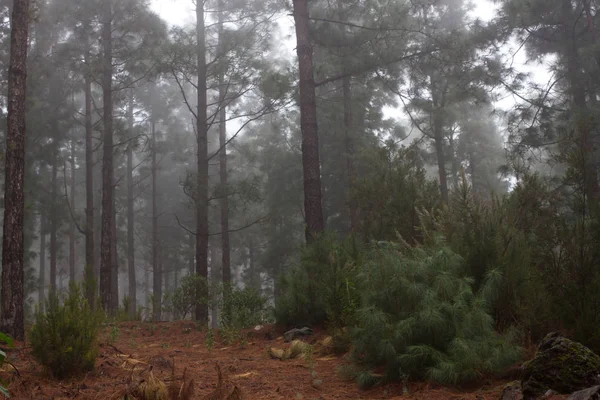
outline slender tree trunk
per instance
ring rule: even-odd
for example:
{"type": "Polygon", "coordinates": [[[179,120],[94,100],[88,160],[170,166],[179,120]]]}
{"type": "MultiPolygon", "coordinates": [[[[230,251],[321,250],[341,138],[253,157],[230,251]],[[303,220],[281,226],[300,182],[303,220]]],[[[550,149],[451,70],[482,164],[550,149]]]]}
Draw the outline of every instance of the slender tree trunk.
{"type": "Polygon", "coordinates": [[[128,124],[129,142],[127,146],[127,245],[128,277],[129,315],[131,319],[135,318],[137,307],[137,294],[136,281],[135,260],[134,237],[134,211],[133,188],[133,139],[134,117],[133,113],[134,103],[133,90],[130,95],[128,109],[128,124]]]}
{"type": "Polygon", "coordinates": [[[101,250],[100,291],[103,306],[111,315],[115,314],[112,289],[111,278],[113,269],[111,264],[114,260],[112,240],[113,234],[113,134],[112,69],[112,7],[111,0],[104,0],[102,41],[103,45],[103,112],[104,132],[102,178],[102,217],[101,250]]]}
{"type": "Polygon", "coordinates": [[[58,190],[57,183],[58,145],[57,140],[57,127],[55,123],[53,127],[54,135],[54,139],[53,162],[51,176],[51,204],[50,227],[50,282],[49,291],[50,295],[56,294],[57,274],[57,254],[58,250],[57,239],[58,219],[57,214],[57,194],[58,190]]]}
{"type": "Polygon", "coordinates": [[[44,210],[44,206],[40,205],[40,240],[39,263],[39,271],[38,290],[39,306],[41,311],[44,312],[45,300],[45,280],[46,258],[46,221],[47,217],[44,210]]]}
{"type": "Polygon", "coordinates": [[[458,160],[456,154],[456,147],[455,149],[456,144],[453,137],[451,136],[449,140],[449,144],[450,146],[449,148],[451,153],[450,155],[451,159],[452,175],[452,179],[454,187],[457,188],[459,185],[459,167],[458,160]]]}
{"type": "Polygon", "coordinates": [[[117,245],[116,203],[115,197],[113,194],[112,233],[112,240],[111,244],[112,248],[111,276],[111,308],[116,311],[119,306],[119,292],[118,285],[119,269],[117,245]]]}
{"type": "MultiPolygon", "coordinates": [[[[171,268],[165,268],[164,252],[164,248],[161,252],[159,259],[159,267],[161,271],[164,278],[164,285],[163,292],[161,293],[166,293],[166,294],[170,293],[171,287],[171,268]]],[[[165,318],[168,320],[172,319],[167,311],[165,318]]]]}
{"type": "Polygon", "coordinates": [[[95,309],[96,305],[97,276],[95,259],[94,228],[94,165],[93,153],[92,94],[91,57],[90,50],[91,46],[89,36],[90,24],[87,20],[84,27],[86,38],[85,63],[86,67],[85,76],[85,151],[86,177],[86,207],[85,244],[85,283],[86,297],[89,304],[95,309]]]}
{"type": "Polygon", "coordinates": [[[9,334],[19,340],[24,340],[24,237],[23,232],[24,210],[25,141],[26,131],[25,117],[27,60],[28,25],[29,17],[29,0],[14,0],[11,21],[11,37],[10,58],[8,74],[8,108],[6,143],[5,168],[5,186],[2,265],[2,287],[1,294],[0,327],[1,331],[9,334]]]}
{"type": "MultiPolygon", "coordinates": [[[[211,287],[216,288],[219,281],[219,277],[217,265],[216,260],[216,253],[214,245],[210,252],[210,263],[211,279],[210,281],[211,287]]],[[[219,326],[218,315],[219,314],[217,294],[213,294],[213,303],[211,307],[211,327],[216,330],[219,326]]]]}
{"type": "Polygon", "coordinates": [[[227,301],[231,290],[232,279],[231,276],[230,253],[229,218],[228,186],[227,155],[226,143],[227,139],[226,126],[226,85],[224,77],[226,65],[225,60],[226,51],[223,36],[224,28],[223,24],[224,16],[224,8],[223,1],[219,0],[218,5],[219,10],[218,23],[219,51],[220,56],[219,87],[219,154],[220,176],[220,205],[221,245],[222,278],[224,286],[223,296],[225,306],[223,311],[227,319],[230,315],[230,308],[227,301]]]}
{"type": "MultiPolygon", "coordinates": [[[[197,88],[197,178],[196,211],[196,273],[208,281],[208,181],[208,141],[207,108],[206,56],[204,10],[203,2],[197,1],[196,9],[197,24],[196,28],[197,44],[197,73],[198,77],[197,88]]],[[[206,324],[208,320],[208,304],[197,304],[195,311],[196,320],[201,324],[206,324]]]]}
{"type": "Polygon", "coordinates": [[[195,244],[196,240],[194,235],[191,232],[188,236],[189,248],[189,258],[188,262],[189,274],[191,275],[195,274],[195,244]]]}
{"type": "Polygon", "coordinates": [[[359,222],[358,209],[354,194],[356,183],[356,172],[354,164],[354,130],[352,104],[351,79],[350,75],[343,78],[343,99],[344,117],[345,139],[345,150],[347,178],[348,182],[347,193],[347,200],[349,209],[350,225],[350,231],[355,234],[359,229],[359,222]]]}
{"type": "MultiPolygon", "coordinates": [[[[157,193],[156,189],[157,181],[156,148],[156,130],[154,116],[153,114],[151,117],[151,141],[152,153],[151,157],[152,191],[152,257],[153,279],[153,297],[154,301],[153,308],[154,312],[153,319],[157,321],[161,320],[162,286],[162,272],[159,263],[158,223],[157,202],[157,193]]],[[[152,114],[155,112],[152,109],[152,114]]]]}
{"type": "MultiPolygon", "coordinates": [[[[73,220],[70,225],[69,234],[69,280],[70,284],[75,284],[75,223],[73,220]]],[[[75,179],[75,154],[74,141],[71,144],[71,155],[70,159],[71,173],[71,180],[70,203],[70,207],[75,207],[75,188],[76,184],[75,179]]]]}
{"type": "Polygon", "coordinates": [[[313,72],[313,49],[310,41],[308,0],[293,0],[294,15],[297,43],[297,53],[299,65],[299,78],[300,100],[302,143],[302,156],[304,180],[305,234],[307,243],[311,241],[324,231],[324,222],[322,204],[318,133],[316,107],[315,86],[313,72]]]}
{"type": "Polygon", "coordinates": [[[250,273],[250,287],[259,291],[262,290],[260,277],[260,273],[257,269],[255,259],[255,253],[254,242],[251,238],[248,247],[248,266],[250,273]]]}
{"type": "Polygon", "coordinates": [[[443,135],[441,129],[435,128],[434,137],[436,154],[438,166],[439,179],[440,183],[440,189],[443,203],[448,205],[449,199],[449,195],[447,181],[447,177],[445,165],[445,158],[443,149],[444,141],[443,135]]]}

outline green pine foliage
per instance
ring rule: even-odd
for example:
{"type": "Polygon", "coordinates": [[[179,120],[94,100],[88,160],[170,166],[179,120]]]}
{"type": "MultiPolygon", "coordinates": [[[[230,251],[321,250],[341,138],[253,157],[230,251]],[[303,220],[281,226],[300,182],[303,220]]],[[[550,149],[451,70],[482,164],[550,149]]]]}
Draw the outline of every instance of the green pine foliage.
{"type": "Polygon", "coordinates": [[[356,311],[360,303],[360,293],[358,275],[359,269],[362,264],[363,250],[361,244],[352,236],[341,242],[336,240],[333,236],[324,236],[304,249],[300,263],[292,268],[290,272],[281,281],[283,296],[277,303],[276,312],[277,323],[288,326],[301,326],[328,323],[329,327],[336,333],[342,328],[354,324],[356,311]]]}
{"type": "Polygon", "coordinates": [[[491,314],[493,301],[487,294],[495,292],[489,287],[497,284],[493,275],[489,275],[479,290],[475,290],[474,279],[469,276],[464,259],[449,248],[439,235],[435,242],[426,246],[415,247],[387,242],[379,243],[371,252],[360,278],[363,282],[363,304],[358,313],[358,325],[352,330],[353,348],[351,358],[361,369],[354,375],[361,386],[368,386],[382,380],[395,380],[405,377],[412,379],[427,379],[442,383],[457,384],[476,380],[487,374],[497,372],[519,359],[520,350],[511,334],[500,335],[495,330],[494,319],[491,314]],[[369,371],[383,366],[385,373],[379,380],[369,371]]]}
{"type": "MultiPolygon", "coordinates": [[[[547,323],[552,320],[546,296],[542,295],[532,296],[533,293],[540,294],[548,292],[543,283],[542,270],[536,267],[536,260],[549,249],[539,249],[539,239],[523,229],[524,220],[530,208],[516,197],[520,192],[516,191],[511,197],[501,198],[493,194],[489,197],[475,196],[471,186],[463,173],[458,187],[451,193],[450,206],[435,213],[421,212],[420,217],[422,234],[426,242],[433,242],[440,233],[447,238],[447,245],[455,252],[463,257],[468,275],[474,277],[474,288],[491,291],[485,295],[494,300],[493,313],[499,330],[515,325],[534,336],[543,336],[550,328],[547,323]],[[484,285],[493,279],[494,285],[484,285]]],[[[533,227],[539,222],[535,216],[524,226],[533,227]]]]}
{"type": "Polygon", "coordinates": [[[31,343],[33,356],[46,370],[56,378],[60,379],[92,370],[98,353],[98,335],[105,316],[102,311],[93,311],[80,288],[72,285],[67,295],[63,299],[57,295],[51,295],[46,301],[45,312],[37,311],[34,324],[31,329],[29,337],[31,343]]]}

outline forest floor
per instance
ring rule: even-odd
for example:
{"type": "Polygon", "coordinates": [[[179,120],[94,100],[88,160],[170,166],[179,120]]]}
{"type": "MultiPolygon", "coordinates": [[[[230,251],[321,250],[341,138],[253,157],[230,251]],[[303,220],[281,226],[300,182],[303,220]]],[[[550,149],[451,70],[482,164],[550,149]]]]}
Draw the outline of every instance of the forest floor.
{"type": "MultiPolygon", "coordinates": [[[[233,345],[226,345],[219,335],[215,335],[214,345],[210,350],[207,344],[207,333],[198,331],[195,324],[189,321],[159,323],[131,322],[117,324],[118,328],[108,327],[102,332],[100,353],[94,371],[78,378],[65,381],[57,381],[48,376],[30,355],[27,344],[19,343],[9,354],[9,358],[18,370],[18,376],[12,367],[5,365],[0,374],[2,380],[9,383],[9,389],[14,399],[57,400],[61,399],[118,400],[133,386],[132,382],[150,381],[149,370],[157,378],[170,385],[173,380],[173,369],[178,387],[182,384],[185,369],[186,382],[193,378],[194,386],[193,399],[204,399],[215,391],[218,382],[216,367],[217,363],[223,374],[223,388],[229,390],[237,386],[245,399],[403,399],[444,400],[497,400],[505,382],[497,381],[485,383],[476,388],[459,390],[426,384],[409,384],[407,394],[402,384],[379,387],[366,391],[359,389],[355,383],[344,380],[336,370],[344,361],[342,357],[314,355],[312,359],[316,375],[315,379],[306,359],[275,360],[270,357],[267,351],[268,347],[283,348],[288,347],[282,336],[282,332],[268,326],[259,331],[246,331],[246,340],[233,345]]],[[[319,332],[305,341],[316,344],[325,335],[319,332]]]]}

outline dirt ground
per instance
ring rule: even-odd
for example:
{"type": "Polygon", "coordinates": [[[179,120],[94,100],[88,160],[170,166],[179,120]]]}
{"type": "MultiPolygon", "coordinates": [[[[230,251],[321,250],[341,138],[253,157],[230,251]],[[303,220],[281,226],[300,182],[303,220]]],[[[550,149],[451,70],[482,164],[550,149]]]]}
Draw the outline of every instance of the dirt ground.
{"type": "MultiPolygon", "coordinates": [[[[174,361],[175,381],[179,386],[183,383],[184,370],[187,383],[193,378],[194,388],[193,399],[206,399],[217,386],[216,364],[220,365],[227,388],[239,387],[245,399],[418,399],[433,400],[498,400],[504,382],[489,382],[475,389],[458,390],[425,384],[389,385],[366,391],[360,390],[354,383],[343,380],[336,368],[345,362],[341,357],[313,355],[316,377],[312,374],[306,359],[276,360],[271,358],[266,350],[270,347],[286,348],[281,332],[272,327],[265,327],[260,331],[248,331],[246,339],[228,347],[219,335],[215,335],[214,346],[209,350],[205,331],[201,333],[191,321],[164,323],[121,323],[117,329],[109,327],[102,332],[101,349],[94,372],[68,381],[57,381],[48,376],[32,359],[27,344],[20,343],[8,354],[18,371],[18,375],[10,366],[5,366],[0,376],[4,382],[9,382],[9,389],[14,399],[87,399],[118,400],[132,383],[148,379],[150,371],[157,378],[169,384],[172,380],[174,361]]],[[[314,344],[325,336],[321,332],[306,341],[314,344]]]]}

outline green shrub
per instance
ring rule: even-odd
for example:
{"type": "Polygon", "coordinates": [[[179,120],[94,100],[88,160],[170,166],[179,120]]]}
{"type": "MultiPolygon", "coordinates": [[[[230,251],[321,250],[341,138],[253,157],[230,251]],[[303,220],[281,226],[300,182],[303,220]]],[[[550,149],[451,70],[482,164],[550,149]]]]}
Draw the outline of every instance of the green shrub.
{"type": "MultiPolygon", "coordinates": [[[[4,343],[10,347],[14,347],[14,341],[12,337],[1,332],[0,333],[0,342],[4,343]]],[[[4,383],[0,381],[0,391],[5,397],[10,398],[10,395],[8,390],[4,383]]],[[[6,353],[2,350],[0,350],[0,366],[6,363],[10,363],[7,358],[6,353]]]]}
{"type": "Polygon", "coordinates": [[[83,372],[92,370],[98,353],[98,337],[101,325],[104,319],[103,311],[93,311],[79,287],[73,285],[62,303],[58,295],[52,295],[46,300],[45,313],[38,310],[29,336],[32,348],[32,353],[36,360],[50,373],[59,379],[83,372]]]}
{"type": "Polygon", "coordinates": [[[413,379],[429,379],[436,382],[455,384],[476,380],[485,374],[496,372],[516,361],[521,350],[512,344],[511,335],[499,335],[494,328],[494,320],[490,313],[492,301],[487,297],[496,281],[492,275],[487,278],[480,291],[474,292],[474,279],[468,276],[464,260],[449,249],[440,238],[429,247],[411,247],[405,244],[381,243],[372,251],[361,277],[364,281],[364,302],[358,313],[358,325],[352,329],[353,349],[351,356],[358,368],[355,376],[362,386],[370,386],[378,380],[368,372],[378,367],[385,367],[385,380],[395,380],[405,377],[413,379]]]}
{"type": "Polygon", "coordinates": [[[206,304],[209,300],[208,286],[206,278],[195,274],[184,276],[180,281],[180,285],[170,296],[166,296],[168,299],[175,314],[181,319],[185,319],[187,315],[192,313],[197,304],[206,304]]]}
{"type": "Polygon", "coordinates": [[[227,312],[222,312],[221,318],[221,322],[223,326],[232,328],[243,329],[267,322],[269,318],[269,312],[267,308],[267,298],[262,295],[259,291],[251,288],[239,289],[235,288],[229,290],[228,296],[224,298],[222,310],[227,310],[227,312]]]}
{"type": "Polygon", "coordinates": [[[304,249],[300,263],[284,276],[281,282],[283,296],[278,301],[276,308],[276,317],[279,324],[293,326],[321,324],[327,322],[332,330],[336,331],[353,323],[360,300],[357,276],[362,262],[362,249],[358,240],[351,237],[341,242],[330,236],[325,236],[304,249]]]}

